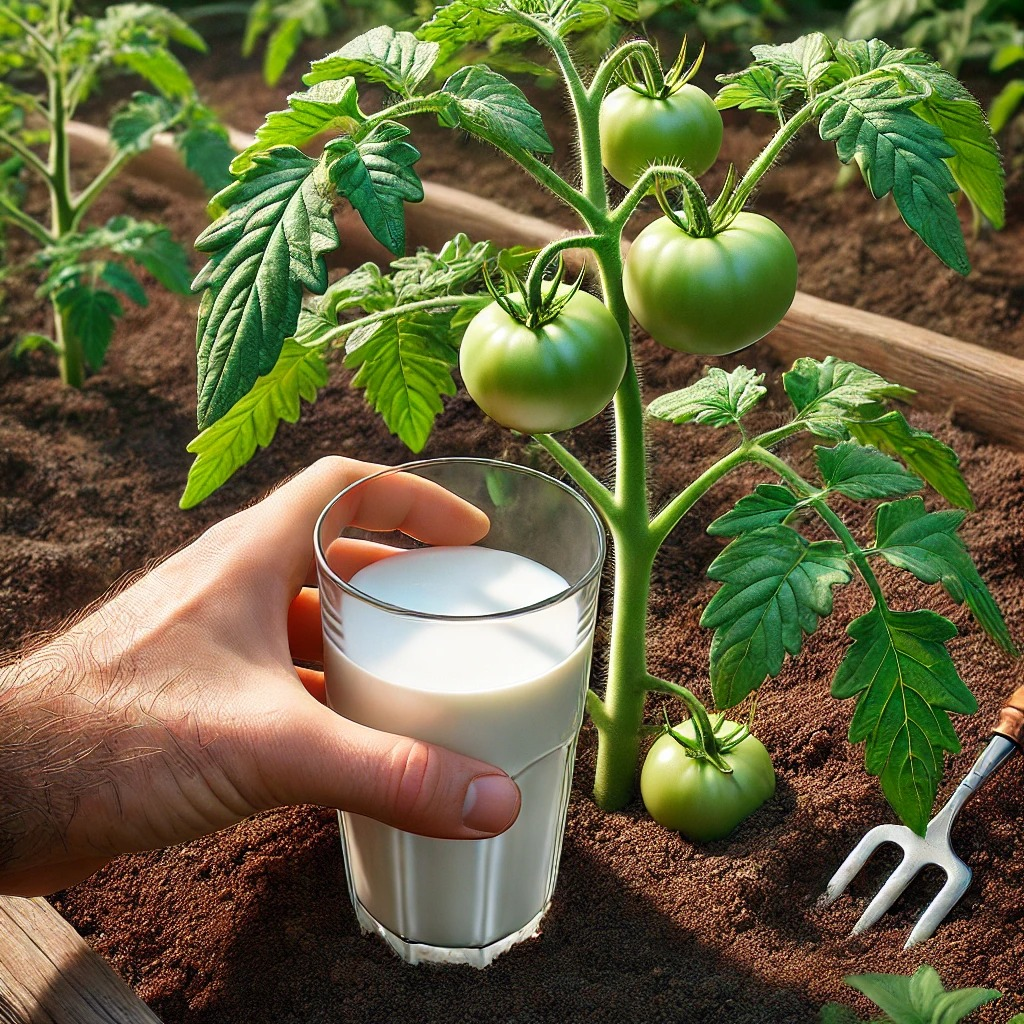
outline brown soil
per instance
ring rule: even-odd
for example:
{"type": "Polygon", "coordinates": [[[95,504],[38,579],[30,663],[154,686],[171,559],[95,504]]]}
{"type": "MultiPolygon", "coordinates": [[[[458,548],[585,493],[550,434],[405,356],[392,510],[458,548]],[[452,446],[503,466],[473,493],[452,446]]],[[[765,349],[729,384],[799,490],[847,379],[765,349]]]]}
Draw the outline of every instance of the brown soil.
{"type": "MultiPolygon", "coordinates": [[[[698,847],[650,822],[637,801],[618,814],[599,811],[588,796],[595,758],[593,734],[583,731],[558,892],[542,935],[507,954],[488,970],[408,968],[376,940],[359,935],[346,893],[334,811],[308,806],[265,813],[213,837],[156,853],[120,858],[88,881],[54,898],[55,905],[169,1024],[422,1021],[481,1022],[813,1022],[822,1003],[836,998],[868,1011],[841,982],[845,974],[873,971],[913,972],[924,961],[936,967],[948,986],[991,985],[1007,994],[976,1019],[1000,1023],[1023,1009],[1024,860],[1017,823],[1024,809],[1014,763],[968,806],[955,833],[955,846],[977,876],[971,890],[933,940],[904,954],[902,942],[938,881],[925,877],[871,933],[854,938],[849,930],[892,860],[876,862],[832,910],[815,908],[826,879],[862,833],[892,815],[845,737],[852,708],[828,697],[829,681],[848,644],[842,625],[868,606],[863,588],[851,587],[837,597],[837,614],[762,693],[757,730],[775,760],[779,793],[726,841],[698,847]]],[[[102,594],[118,576],[173,548],[318,456],[331,451],[392,463],[408,457],[336,373],[334,387],[199,511],[178,511],[194,422],[193,305],[155,293],[149,309],[132,311],[115,338],[106,367],[76,393],[63,391],[44,357],[0,368],[0,647],[11,648],[102,594]]],[[[1020,232],[972,243],[978,281],[955,283],[901,231],[884,255],[867,241],[869,227],[892,218],[884,206],[864,216],[830,193],[832,164],[799,171],[794,159],[760,197],[787,223],[803,259],[803,287],[920,322],[932,328],[1020,352],[1020,232]],[[845,262],[825,262],[828,251],[839,251],[868,272],[864,286],[845,262]],[[826,217],[797,228],[817,201],[825,197],[826,217]],[[929,287],[911,296],[908,282],[922,279],[929,287]],[[830,224],[845,228],[837,243],[830,224]]],[[[757,479],[746,473],[714,492],[668,542],[656,567],[652,601],[650,669],[708,696],[705,669],[710,636],[696,622],[712,591],[702,573],[720,546],[702,528],[757,479]]],[[[1024,455],[986,443],[938,416],[913,416],[959,450],[979,507],[963,532],[1019,640],[1024,612],[1024,518],[1020,517],[1024,455]]],[[[949,761],[943,795],[966,773],[1003,698],[1024,680],[1021,666],[996,655],[967,615],[942,594],[893,575],[886,580],[900,608],[922,601],[953,618],[961,629],[953,655],[983,710],[956,723],[965,751],[949,761]]],[[[652,431],[655,501],[663,501],[722,449],[726,441],[713,429],[657,427],[652,431]]],[[[522,451],[460,396],[450,402],[424,455],[471,453],[521,459],[522,451]]],[[[203,215],[148,184],[124,180],[99,215],[121,205],[167,221],[181,240],[196,236],[203,215]]],[[[701,363],[640,341],[637,348],[650,397],[694,378],[701,363]]],[[[606,424],[598,421],[572,433],[572,448],[597,473],[608,466],[606,424]]],[[[275,108],[249,77],[222,80],[219,96],[275,108]]],[[[518,205],[536,208],[527,191],[490,172],[481,188],[518,205]]],[[[44,324],[43,312],[17,300],[7,310],[6,332],[44,324]]],[[[742,357],[776,376],[781,368],[750,351],[742,357]]]]}

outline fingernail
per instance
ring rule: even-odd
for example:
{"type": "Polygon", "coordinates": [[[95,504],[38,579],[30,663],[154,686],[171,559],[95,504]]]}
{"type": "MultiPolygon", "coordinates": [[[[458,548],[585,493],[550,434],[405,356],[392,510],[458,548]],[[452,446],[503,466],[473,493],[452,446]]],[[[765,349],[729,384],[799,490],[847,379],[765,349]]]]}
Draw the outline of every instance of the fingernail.
{"type": "Polygon", "coordinates": [[[463,824],[474,831],[495,834],[505,831],[513,823],[519,812],[521,799],[519,790],[515,783],[505,775],[486,774],[473,777],[467,789],[462,815],[463,824]]]}

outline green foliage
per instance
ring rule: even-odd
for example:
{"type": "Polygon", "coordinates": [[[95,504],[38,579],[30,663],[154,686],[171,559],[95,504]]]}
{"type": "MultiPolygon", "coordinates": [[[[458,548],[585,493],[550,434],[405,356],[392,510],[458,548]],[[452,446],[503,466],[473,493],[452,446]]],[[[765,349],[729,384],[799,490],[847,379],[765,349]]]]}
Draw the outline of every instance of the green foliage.
{"type": "Polygon", "coordinates": [[[751,68],[733,75],[719,76],[724,85],[716,101],[721,108],[744,107],[761,111],[784,120],[795,95],[810,101],[799,116],[818,118],[820,138],[835,142],[841,162],[855,162],[876,199],[891,194],[905,222],[937,256],[958,273],[966,274],[970,266],[952,194],[960,189],[997,228],[1004,223],[1004,189],[1000,157],[980,105],[958,81],[918,49],[896,50],[877,39],[833,42],[820,33],[813,33],[787,45],[753,47],[755,61],[751,68]]]}
{"type": "MultiPolygon", "coordinates": [[[[50,300],[54,316],[54,337],[44,342],[58,356],[66,383],[80,385],[85,367],[100,368],[123,308],[119,296],[143,305],[147,299],[141,285],[123,263],[135,262],[173,292],[188,293],[190,276],[185,253],[160,226],[116,217],[102,227],[83,228],[84,219],[97,198],[129,160],[151,147],[158,133],[171,133],[187,164],[211,187],[224,185],[230,154],[226,131],[199,101],[185,68],[169,48],[174,43],[202,51],[204,43],[182,19],[166,8],[144,2],[109,5],[97,16],[70,14],[70,3],[54,0],[47,5],[12,0],[0,10],[0,168],[13,173],[0,173],[0,228],[16,227],[30,236],[39,249],[32,264],[43,273],[39,292],[50,300]],[[151,85],[153,93],[138,92],[112,112],[109,126],[112,154],[106,166],[79,192],[72,186],[68,131],[77,110],[110,70],[130,72],[151,85]],[[49,220],[35,219],[18,201],[17,191],[32,174],[45,186],[50,198],[49,220]]],[[[19,346],[19,352],[43,346],[38,336],[19,346]]]]}
{"type": "MultiPolygon", "coordinates": [[[[893,1024],[957,1024],[980,1007],[999,998],[1002,994],[997,990],[981,988],[968,988],[946,991],[937,973],[930,965],[923,965],[911,976],[892,974],[868,974],[847,976],[844,980],[847,984],[856,989],[878,1006],[885,1014],[883,1021],[893,1024]]],[[[821,1024],[858,1024],[859,1018],[850,1011],[835,1004],[829,1004],[820,1014],[821,1024]]],[[[1014,1024],[1015,1018],[1007,1024],[1014,1024]]]]}
{"type": "MultiPolygon", "coordinates": [[[[794,407],[794,416],[776,437],[804,431],[836,443],[813,448],[821,484],[806,481],[782,460],[770,454],[759,459],[781,476],[780,484],[762,484],[709,526],[708,533],[735,538],[711,564],[707,575],[722,584],[706,608],[700,624],[714,630],[709,673],[716,706],[733,707],[782,670],[786,655],[797,656],[821,617],[832,613],[832,588],[850,582],[855,567],[869,584],[875,605],[847,628],[854,641],[836,674],[831,690],[838,699],[858,698],[848,738],[865,745],[866,770],[879,777],[886,797],[905,823],[923,833],[941,776],[944,753],[960,750],[948,713],[971,713],[976,707],[945,646],[957,634],[953,622],[932,611],[897,612],[889,608],[869,561],[881,558],[930,584],[940,582],[953,601],[966,604],[985,631],[1008,653],[1017,653],[1004,621],[957,531],[966,513],[958,510],[927,512],[921,497],[904,497],[925,487],[925,479],[909,467],[930,436],[917,431],[913,445],[891,448],[896,455],[910,453],[907,464],[849,436],[865,412],[880,420],[881,402],[908,397],[909,391],[861,367],[829,357],[822,361],[800,358],[783,377],[783,387],[794,407]],[[898,498],[877,506],[873,543],[862,546],[844,526],[829,503],[832,494],[859,501],[898,498]],[[792,523],[805,513],[817,513],[837,537],[838,541],[808,541],[792,523]]],[[[737,425],[758,398],[739,400],[764,378],[741,366],[730,374],[712,368],[700,382],[652,402],[652,411],[679,423],[704,421],[714,426],[737,425]]],[[[939,479],[955,493],[966,489],[955,465],[943,460],[939,479]]]]}

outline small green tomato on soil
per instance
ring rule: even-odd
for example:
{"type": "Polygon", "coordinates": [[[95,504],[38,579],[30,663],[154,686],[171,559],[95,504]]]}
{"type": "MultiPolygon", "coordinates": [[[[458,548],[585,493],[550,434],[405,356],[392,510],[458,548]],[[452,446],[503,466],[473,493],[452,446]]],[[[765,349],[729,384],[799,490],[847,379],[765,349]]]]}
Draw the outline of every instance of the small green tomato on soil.
{"type": "Polygon", "coordinates": [[[716,733],[719,737],[719,754],[729,771],[724,771],[696,749],[698,741],[693,718],[673,727],[667,727],[651,748],[645,760],[641,775],[641,794],[646,808],[654,820],[694,841],[705,842],[724,838],[775,794],[776,780],[772,763],[765,746],[740,723],[725,719],[717,725],[716,733]]]}

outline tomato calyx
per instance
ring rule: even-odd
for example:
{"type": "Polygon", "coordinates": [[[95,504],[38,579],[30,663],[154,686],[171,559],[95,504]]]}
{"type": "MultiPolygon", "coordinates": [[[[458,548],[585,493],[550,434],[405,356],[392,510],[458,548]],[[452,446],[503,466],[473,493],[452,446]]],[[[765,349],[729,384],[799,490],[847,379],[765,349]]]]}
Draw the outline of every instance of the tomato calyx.
{"type": "Polygon", "coordinates": [[[623,63],[619,76],[622,82],[635,92],[648,98],[664,100],[675,94],[695,76],[701,65],[705,54],[704,44],[691,65],[686,68],[687,40],[684,35],[678,56],[667,74],[662,69],[656,48],[652,46],[649,53],[644,51],[644,59],[635,60],[632,56],[627,57],[623,63]]]}
{"type": "Polygon", "coordinates": [[[659,734],[670,736],[685,749],[686,755],[695,759],[707,761],[724,774],[732,774],[733,768],[724,757],[751,735],[750,722],[742,723],[728,722],[724,713],[719,713],[712,722],[709,715],[706,722],[701,722],[700,718],[694,716],[695,738],[691,738],[673,727],[667,713],[663,711],[664,723],[659,734]]]}
{"type": "MultiPolygon", "coordinates": [[[[512,274],[502,269],[502,289],[497,286],[485,267],[484,274],[485,285],[495,302],[514,320],[532,329],[538,329],[555,320],[578,292],[583,282],[583,272],[567,289],[563,287],[565,268],[563,260],[559,255],[555,273],[551,278],[539,279],[533,287],[525,286],[512,274]]],[[[527,285],[534,284],[528,280],[527,285]]]]}

